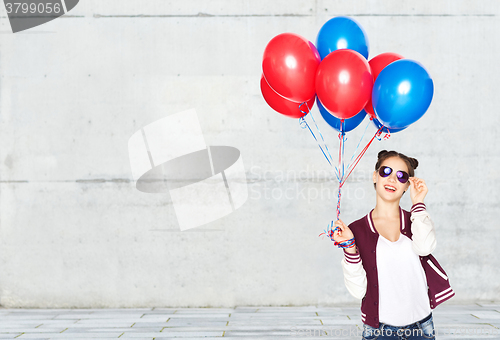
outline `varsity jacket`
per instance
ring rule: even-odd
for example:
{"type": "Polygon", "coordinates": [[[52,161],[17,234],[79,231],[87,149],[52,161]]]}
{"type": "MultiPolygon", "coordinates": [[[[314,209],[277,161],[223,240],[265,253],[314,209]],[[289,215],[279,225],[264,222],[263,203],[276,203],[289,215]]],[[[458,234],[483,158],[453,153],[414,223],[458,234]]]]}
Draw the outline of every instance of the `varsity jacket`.
{"type": "MultiPolygon", "coordinates": [[[[351,254],[344,250],[344,257],[342,261],[342,266],[344,274],[344,281],[348,290],[354,297],[362,299],[361,308],[361,318],[364,323],[375,328],[379,328],[379,301],[378,278],[376,262],[376,247],[379,235],[375,227],[371,216],[373,209],[369,214],[358,220],[353,222],[348,226],[354,234],[357,250],[356,254],[351,254]]],[[[433,222],[426,211],[425,204],[419,203],[412,206],[411,213],[400,208],[400,230],[401,234],[411,239],[413,251],[418,254],[427,280],[429,301],[431,310],[455,295],[450,285],[449,280],[445,272],[431,253],[436,248],[436,240],[433,222]]]]}

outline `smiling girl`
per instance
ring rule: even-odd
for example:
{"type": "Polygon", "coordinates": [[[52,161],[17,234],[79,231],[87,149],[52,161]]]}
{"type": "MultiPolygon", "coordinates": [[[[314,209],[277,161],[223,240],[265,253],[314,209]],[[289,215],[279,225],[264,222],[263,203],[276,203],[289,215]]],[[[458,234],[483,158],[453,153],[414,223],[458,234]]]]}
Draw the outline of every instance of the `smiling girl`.
{"type": "Polygon", "coordinates": [[[361,316],[364,325],[363,332],[363,339],[434,339],[434,328],[431,310],[454,295],[445,272],[431,253],[436,249],[436,239],[433,222],[426,210],[424,199],[428,191],[425,181],[414,176],[414,171],[418,165],[418,161],[395,151],[383,151],[379,152],[373,175],[373,181],[376,192],[376,204],[374,209],[365,216],[347,226],[341,220],[335,221],[334,242],[343,242],[344,256],[342,263],[345,284],[348,290],[354,297],[362,299],[361,316]],[[400,208],[401,197],[409,189],[413,206],[409,212],[400,208]]]}

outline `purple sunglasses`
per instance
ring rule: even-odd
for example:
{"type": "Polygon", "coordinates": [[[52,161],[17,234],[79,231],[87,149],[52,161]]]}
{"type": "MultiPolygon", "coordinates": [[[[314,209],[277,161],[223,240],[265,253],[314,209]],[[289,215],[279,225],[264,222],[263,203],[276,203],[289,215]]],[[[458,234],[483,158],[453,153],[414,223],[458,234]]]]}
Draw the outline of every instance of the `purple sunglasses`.
{"type": "MultiPolygon", "coordinates": [[[[398,181],[404,184],[405,183],[409,180],[409,175],[408,173],[404,171],[399,170],[396,172],[396,176],[398,180],[398,181]]],[[[393,169],[387,166],[383,166],[381,167],[380,167],[378,172],[381,177],[386,177],[390,175],[393,171],[393,169]]]]}

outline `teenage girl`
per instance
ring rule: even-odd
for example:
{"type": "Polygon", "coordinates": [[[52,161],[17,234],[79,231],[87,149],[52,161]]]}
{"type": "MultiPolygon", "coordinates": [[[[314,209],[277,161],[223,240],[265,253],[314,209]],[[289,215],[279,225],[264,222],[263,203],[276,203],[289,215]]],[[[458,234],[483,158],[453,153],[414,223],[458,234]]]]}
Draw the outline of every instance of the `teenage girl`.
{"type": "Polygon", "coordinates": [[[435,339],[435,332],[431,310],[454,295],[445,272],[431,253],[437,247],[433,222],[426,210],[424,199],[428,191],[425,181],[414,176],[414,171],[418,165],[418,161],[395,151],[384,150],[379,153],[373,176],[373,181],[376,192],[376,206],[369,214],[347,226],[340,220],[336,221],[333,239],[344,248],[344,257],[342,263],[346,287],[352,295],[362,300],[361,311],[361,318],[363,322],[363,339],[435,339]],[[401,196],[410,189],[412,204],[411,213],[400,208],[401,196]]]}

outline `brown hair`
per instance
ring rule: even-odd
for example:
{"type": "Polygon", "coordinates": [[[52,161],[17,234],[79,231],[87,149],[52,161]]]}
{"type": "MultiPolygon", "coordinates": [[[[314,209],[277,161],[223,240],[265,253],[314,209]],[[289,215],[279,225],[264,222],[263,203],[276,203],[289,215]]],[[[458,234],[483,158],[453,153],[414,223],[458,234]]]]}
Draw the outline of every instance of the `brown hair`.
{"type": "MultiPolygon", "coordinates": [[[[383,150],[378,153],[378,159],[375,168],[376,172],[380,167],[384,160],[385,160],[391,157],[398,157],[403,160],[406,164],[408,168],[408,172],[410,177],[414,177],[414,171],[418,166],[418,160],[414,158],[409,157],[403,154],[396,151],[391,151],[383,150]]],[[[376,188],[376,184],[374,182],[374,188],[376,188]]]]}

